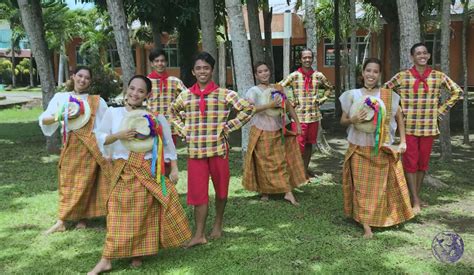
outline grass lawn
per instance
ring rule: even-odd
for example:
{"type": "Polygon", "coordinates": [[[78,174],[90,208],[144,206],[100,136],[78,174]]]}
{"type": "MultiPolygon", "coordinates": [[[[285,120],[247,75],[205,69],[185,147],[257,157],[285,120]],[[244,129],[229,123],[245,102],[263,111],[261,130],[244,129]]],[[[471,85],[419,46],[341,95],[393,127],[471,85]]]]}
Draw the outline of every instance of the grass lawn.
{"type": "MultiPolygon", "coordinates": [[[[242,163],[238,149],[231,152],[231,185],[226,217],[224,238],[190,250],[178,249],[163,250],[156,256],[147,258],[140,269],[131,269],[128,260],[115,260],[113,273],[127,274],[152,273],[176,274],[249,273],[402,273],[425,274],[472,274],[474,269],[474,185],[471,178],[474,170],[474,148],[456,145],[454,149],[455,160],[449,164],[441,163],[435,154],[432,163],[431,173],[450,185],[448,189],[424,189],[422,198],[430,204],[419,216],[403,225],[386,229],[376,229],[374,239],[368,241],[361,238],[362,230],[356,223],[344,217],[342,210],[342,192],[340,183],[342,158],[338,156],[315,155],[313,167],[324,174],[318,182],[309,184],[294,191],[302,206],[295,208],[278,197],[267,202],[261,202],[256,195],[243,190],[241,186],[242,163]],[[431,245],[434,236],[440,231],[456,231],[464,239],[465,251],[463,258],[456,264],[441,263],[432,256],[431,245]]],[[[100,258],[105,234],[104,219],[96,219],[87,230],[72,230],[44,237],[41,233],[54,223],[57,213],[57,155],[48,155],[44,149],[44,139],[36,121],[40,109],[16,110],[0,110],[0,274],[20,273],[69,274],[84,273],[90,270],[100,258]]],[[[181,179],[178,185],[184,206],[186,187],[186,166],[184,150],[180,150],[181,179]]],[[[192,209],[187,207],[187,213],[191,218],[192,209]]],[[[212,224],[212,219],[208,219],[208,230],[212,224]]]]}

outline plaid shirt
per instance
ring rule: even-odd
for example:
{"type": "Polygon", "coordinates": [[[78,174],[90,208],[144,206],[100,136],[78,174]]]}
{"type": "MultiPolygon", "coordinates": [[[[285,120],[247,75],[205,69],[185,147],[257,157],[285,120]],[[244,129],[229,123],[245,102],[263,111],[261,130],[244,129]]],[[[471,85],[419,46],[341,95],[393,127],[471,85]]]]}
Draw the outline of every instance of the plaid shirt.
{"type": "MultiPolygon", "coordinates": [[[[152,94],[147,101],[147,109],[151,112],[155,114],[163,114],[169,121],[168,109],[171,104],[177,97],[181,92],[187,89],[183,83],[180,79],[172,76],[167,77],[166,90],[165,87],[161,93],[159,89],[160,85],[160,80],[150,78],[152,85],[152,94]]],[[[172,134],[174,135],[178,134],[174,127],[171,127],[172,134]]]]}
{"type": "Polygon", "coordinates": [[[244,99],[240,99],[237,93],[226,89],[220,88],[205,96],[206,106],[205,116],[201,115],[199,107],[200,97],[187,90],[183,92],[179,95],[171,106],[169,112],[170,120],[174,125],[181,136],[186,137],[186,141],[188,145],[188,153],[190,158],[202,158],[225,155],[227,152],[227,137],[230,132],[238,129],[249,121],[255,110],[253,106],[249,102],[244,99]],[[230,105],[238,111],[236,118],[229,120],[227,119],[231,110],[230,105]]]}
{"type": "Polygon", "coordinates": [[[462,94],[461,88],[445,74],[439,71],[433,70],[427,78],[427,82],[429,89],[426,93],[421,82],[417,93],[414,93],[413,88],[416,79],[412,75],[409,70],[405,70],[398,73],[389,81],[384,86],[397,92],[401,98],[401,106],[404,113],[406,134],[417,136],[433,136],[439,134],[437,117],[446,114],[453,105],[459,100],[462,94]],[[442,104],[440,104],[441,88],[444,87],[452,95],[442,104]]]}
{"type": "Polygon", "coordinates": [[[304,84],[304,77],[302,73],[296,71],[286,76],[288,77],[279,83],[284,87],[291,88],[291,92],[288,92],[288,96],[294,107],[298,118],[303,123],[309,123],[319,121],[321,120],[322,116],[319,109],[319,105],[324,102],[326,98],[332,91],[333,87],[322,73],[316,71],[312,75],[312,89],[308,92],[305,91],[304,84]]]}

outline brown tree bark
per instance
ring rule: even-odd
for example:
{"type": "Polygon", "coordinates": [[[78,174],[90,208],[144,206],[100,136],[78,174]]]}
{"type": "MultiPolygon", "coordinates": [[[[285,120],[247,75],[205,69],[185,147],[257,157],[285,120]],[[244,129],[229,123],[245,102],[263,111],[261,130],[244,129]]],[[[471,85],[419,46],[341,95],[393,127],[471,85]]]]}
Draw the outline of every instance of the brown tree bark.
{"type": "MultiPolygon", "coordinates": [[[[200,20],[202,39],[202,46],[203,50],[209,53],[218,61],[217,47],[215,25],[214,20],[215,16],[214,5],[214,0],[199,0],[199,8],[200,20]]],[[[213,72],[213,78],[214,82],[218,83],[219,74],[219,70],[217,66],[216,66],[213,72]]]]}
{"type": "Polygon", "coordinates": [[[248,20],[250,39],[252,59],[253,64],[258,61],[264,61],[265,59],[262,36],[261,33],[261,29],[259,17],[258,0],[247,0],[247,10],[248,20]]]}
{"type": "Polygon", "coordinates": [[[410,49],[413,44],[420,42],[421,35],[420,34],[420,28],[418,10],[418,5],[416,0],[397,0],[397,8],[399,21],[400,31],[400,65],[401,69],[406,69],[411,67],[410,53],[410,49]]]}
{"type": "Polygon", "coordinates": [[[271,80],[269,81],[274,82],[275,82],[275,72],[273,55],[272,40],[272,32],[271,28],[272,16],[272,8],[269,7],[269,3],[268,0],[263,0],[263,7],[262,9],[264,22],[265,46],[265,62],[270,65],[272,69],[271,80]]]}
{"type": "Polygon", "coordinates": [[[470,144],[469,133],[469,115],[468,108],[469,104],[468,91],[468,75],[467,56],[468,34],[469,22],[470,18],[468,13],[469,9],[469,5],[470,1],[468,0],[464,0],[463,15],[462,40],[462,55],[463,77],[463,92],[464,96],[463,103],[463,144],[470,144]]]}

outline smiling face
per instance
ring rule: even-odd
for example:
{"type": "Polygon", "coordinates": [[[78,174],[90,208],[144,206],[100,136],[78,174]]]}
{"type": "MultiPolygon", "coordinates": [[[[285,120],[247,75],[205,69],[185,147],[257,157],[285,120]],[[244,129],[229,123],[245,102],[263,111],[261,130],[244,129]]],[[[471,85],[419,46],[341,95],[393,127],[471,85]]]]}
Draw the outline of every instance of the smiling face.
{"type": "Polygon", "coordinates": [[[139,78],[136,78],[131,81],[129,86],[128,86],[125,98],[126,98],[127,103],[131,106],[138,107],[142,106],[143,103],[145,99],[149,97],[148,91],[147,90],[147,86],[144,80],[139,78]]]}
{"type": "Polygon", "coordinates": [[[212,75],[213,70],[211,65],[205,61],[203,60],[197,59],[192,70],[192,73],[196,78],[198,82],[201,86],[204,86],[211,81],[212,75]]]}
{"type": "Polygon", "coordinates": [[[306,69],[311,69],[311,67],[313,60],[313,55],[311,51],[307,50],[302,52],[301,53],[301,63],[303,68],[306,69]]]}
{"type": "Polygon", "coordinates": [[[162,73],[166,70],[167,64],[167,63],[166,59],[164,55],[158,55],[151,63],[151,65],[156,72],[158,73],[162,73]]]}
{"type": "Polygon", "coordinates": [[[411,55],[412,60],[415,66],[418,66],[422,67],[427,66],[429,60],[431,56],[428,50],[425,46],[422,45],[415,48],[414,51],[413,55],[411,55]]]}
{"type": "Polygon", "coordinates": [[[380,76],[380,65],[376,63],[368,63],[363,70],[362,74],[364,81],[364,86],[371,88],[377,86],[380,76]]]}
{"type": "Polygon", "coordinates": [[[85,69],[80,69],[77,73],[73,74],[72,78],[74,82],[74,90],[79,93],[81,93],[85,91],[90,87],[91,81],[91,75],[89,70],[85,69]]]}
{"type": "Polygon", "coordinates": [[[270,79],[270,71],[267,65],[263,64],[256,68],[255,75],[256,79],[262,84],[268,84],[270,79]]]}

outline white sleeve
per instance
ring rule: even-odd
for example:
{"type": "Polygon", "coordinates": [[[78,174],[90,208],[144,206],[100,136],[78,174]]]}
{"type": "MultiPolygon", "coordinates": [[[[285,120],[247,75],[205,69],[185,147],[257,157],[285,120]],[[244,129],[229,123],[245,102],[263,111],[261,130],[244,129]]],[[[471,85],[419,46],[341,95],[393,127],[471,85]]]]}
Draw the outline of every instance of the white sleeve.
{"type": "Polygon", "coordinates": [[[349,114],[350,109],[353,102],[353,96],[351,90],[344,92],[339,98],[340,103],[341,101],[341,107],[344,112],[348,114],[349,114]]]}
{"type": "Polygon", "coordinates": [[[399,104],[400,104],[400,97],[397,93],[393,92],[392,93],[392,116],[395,116],[397,112],[399,104]]]}
{"type": "Polygon", "coordinates": [[[56,114],[60,106],[61,101],[60,99],[61,95],[60,93],[56,93],[50,101],[47,108],[39,117],[39,125],[42,131],[45,136],[52,136],[57,129],[60,123],[59,122],[55,122],[52,124],[48,125],[44,125],[43,123],[43,119],[53,116],[53,118],[56,114]]]}
{"type": "Polygon", "coordinates": [[[255,92],[256,87],[255,86],[250,88],[249,88],[246,93],[244,98],[246,99],[253,104],[255,104],[256,101],[257,103],[256,96],[256,90],[255,92]]]}
{"type": "Polygon", "coordinates": [[[98,146],[100,150],[104,157],[109,157],[111,156],[109,146],[111,145],[104,145],[106,139],[111,133],[112,135],[113,113],[114,108],[108,108],[99,123],[95,134],[98,146]]]}
{"type": "Polygon", "coordinates": [[[97,133],[98,128],[101,123],[108,108],[107,104],[103,98],[100,98],[99,105],[97,109],[96,114],[94,126],[94,133],[97,133]]]}
{"type": "Polygon", "coordinates": [[[164,156],[165,162],[169,162],[172,160],[177,160],[177,154],[174,142],[173,141],[170,127],[166,119],[163,115],[159,114],[157,118],[162,127],[163,132],[164,146],[164,156]]]}

